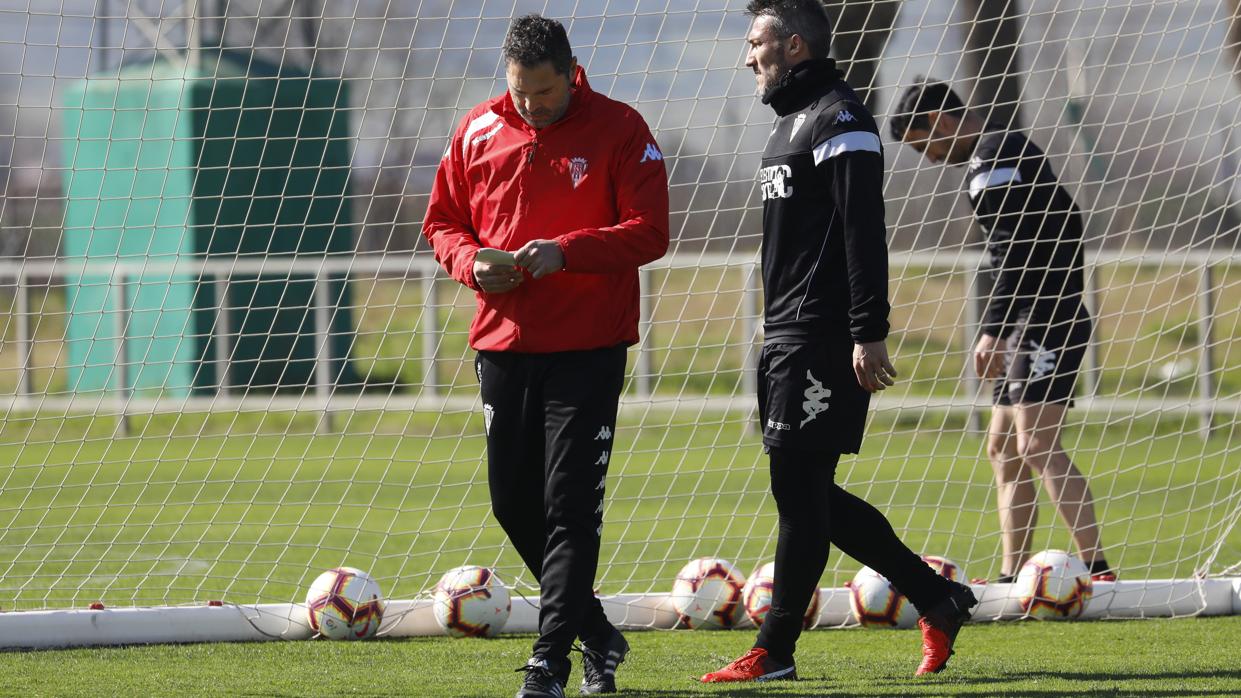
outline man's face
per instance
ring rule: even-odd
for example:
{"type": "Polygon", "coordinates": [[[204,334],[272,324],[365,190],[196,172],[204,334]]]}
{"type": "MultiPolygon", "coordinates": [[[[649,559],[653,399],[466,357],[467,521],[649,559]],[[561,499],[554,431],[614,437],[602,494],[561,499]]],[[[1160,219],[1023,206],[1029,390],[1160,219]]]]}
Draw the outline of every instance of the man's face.
{"type": "Polygon", "coordinates": [[[774,18],[767,15],[761,15],[753,19],[747,37],[748,49],[745,65],[754,72],[756,79],[756,92],[761,96],[766,95],[778,82],[781,76],[789,68],[789,59],[787,53],[787,42],[777,38],[772,29],[774,18]]]}
{"type": "Polygon", "coordinates": [[[946,114],[931,114],[928,120],[931,125],[930,129],[911,127],[905,135],[904,142],[933,163],[945,163],[949,165],[957,165],[965,163],[969,158],[969,149],[965,139],[957,137],[961,121],[954,116],[946,114]]]}
{"type": "Polygon", "coordinates": [[[507,63],[506,73],[508,89],[513,103],[521,118],[536,129],[545,128],[560,119],[568,109],[572,94],[571,79],[576,67],[576,59],[572,60],[568,75],[558,74],[549,60],[529,68],[514,60],[507,63]]]}

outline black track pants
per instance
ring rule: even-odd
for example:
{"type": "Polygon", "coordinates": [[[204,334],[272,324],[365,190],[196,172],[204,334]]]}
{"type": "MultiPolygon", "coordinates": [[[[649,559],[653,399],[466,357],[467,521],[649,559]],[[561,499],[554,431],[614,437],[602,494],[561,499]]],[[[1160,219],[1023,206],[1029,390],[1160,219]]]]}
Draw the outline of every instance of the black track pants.
{"type": "Polygon", "coordinates": [[[565,659],[575,638],[594,645],[608,638],[613,631],[593,590],[599,555],[605,481],[612,449],[618,402],[624,379],[626,355],[624,347],[544,354],[522,354],[510,352],[479,352],[476,361],[487,430],[488,476],[493,512],[522,559],[541,584],[540,634],[532,654],[549,659],[565,659]]]}
{"type": "Polygon", "coordinates": [[[825,569],[831,544],[858,561],[881,573],[923,613],[947,597],[951,590],[946,579],[936,573],[900,540],[883,514],[863,500],[845,491],[833,482],[840,454],[770,448],[769,452],[771,484],[778,511],[778,536],[771,608],[760,630],[756,646],[765,648],[774,659],[791,661],[807,607],[825,569]]]}

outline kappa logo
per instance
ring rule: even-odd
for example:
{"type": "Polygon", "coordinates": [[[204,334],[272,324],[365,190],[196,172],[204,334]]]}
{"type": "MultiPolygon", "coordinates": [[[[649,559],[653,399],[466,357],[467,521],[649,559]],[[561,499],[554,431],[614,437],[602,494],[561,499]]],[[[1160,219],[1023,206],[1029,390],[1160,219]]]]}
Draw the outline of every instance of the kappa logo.
{"type": "Polygon", "coordinates": [[[612,437],[612,431],[610,427],[606,425],[603,425],[597,435],[593,439],[597,441],[604,440],[610,440],[612,437]]]}
{"type": "Polygon", "coordinates": [[[470,145],[477,145],[488,140],[497,134],[504,126],[504,122],[497,122],[490,130],[474,138],[470,141],[470,145]]]}
{"type": "Polygon", "coordinates": [[[841,124],[855,122],[859,121],[847,110],[843,110],[838,114],[834,122],[836,124],[841,124]]]}
{"type": "Polygon", "coordinates": [[[492,405],[484,403],[483,409],[485,428],[485,433],[489,435],[494,416],[494,409],[492,405]]]}
{"type": "Polygon", "coordinates": [[[1056,363],[1056,351],[1049,350],[1035,342],[1031,342],[1030,347],[1034,353],[1031,369],[1031,373],[1030,377],[1034,379],[1041,378],[1050,374],[1054,371],[1056,363]]]}
{"type": "Polygon", "coordinates": [[[648,143],[645,148],[643,156],[640,161],[640,164],[650,161],[663,161],[663,154],[655,143],[648,143]]]}
{"type": "Polygon", "coordinates": [[[463,154],[467,151],[470,145],[476,145],[489,139],[504,127],[504,123],[496,112],[488,112],[472,120],[467,127],[462,137],[463,154]],[[483,133],[475,138],[475,134],[483,133]]]}
{"type": "Polygon", "coordinates": [[[829,408],[827,400],[832,394],[831,390],[824,387],[821,382],[814,378],[811,372],[807,370],[806,377],[809,383],[804,393],[805,400],[802,405],[806,417],[799,426],[803,427],[829,408]]]}
{"type": "Polygon", "coordinates": [[[797,133],[808,117],[804,112],[797,115],[795,120],[789,137],[789,141],[792,142],[797,133]]]}
{"type": "Polygon", "coordinates": [[[778,165],[762,168],[759,173],[760,187],[763,201],[781,198],[790,198],[793,194],[793,188],[788,182],[792,177],[792,171],[789,165],[778,165]]]}
{"type": "Polygon", "coordinates": [[[792,428],[790,424],[783,423],[774,421],[773,419],[768,419],[766,426],[770,429],[777,431],[791,431],[792,428]]]}
{"type": "Polygon", "coordinates": [[[576,189],[585,176],[588,166],[588,162],[586,158],[580,157],[574,157],[569,160],[569,172],[573,183],[573,187],[576,189]]]}

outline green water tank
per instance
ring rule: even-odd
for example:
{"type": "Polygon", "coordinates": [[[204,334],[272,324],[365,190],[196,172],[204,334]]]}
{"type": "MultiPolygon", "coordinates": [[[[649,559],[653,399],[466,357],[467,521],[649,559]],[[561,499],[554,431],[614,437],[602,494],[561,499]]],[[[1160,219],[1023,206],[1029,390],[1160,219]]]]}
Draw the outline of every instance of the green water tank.
{"type": "MultiPolygon", "coordinates": [[[[185,260],[311,259],[352,254],[353,238],[347,189],[351,154],[346,91],[343,82],[268,63],[242,52],[204,51],[195,67],[167,59],[84,80],[64,92],[62,116],[66,214],[62,253],[68,262],[125,262],[129,271],[121,278],[89,265],[67,278],[69,390],[75,392],[129,390],[140,395],[182,396],[233,387],[255,390],[302,390],[315,383],[315,305],[313,277],[305,274],[236,272],[226,276],[172,268],[185,260]],[[228,330],[226,375],[218,376],[216,338],[221,328],[228,330]],[[116,370],[121,336],[125,346],[124,371],[116,370]]],[[[328,288],[330,380],[338,385],[358,383],[347,359],[353,333],[348,283],[339,275],[324,278],[328,288]]]]}

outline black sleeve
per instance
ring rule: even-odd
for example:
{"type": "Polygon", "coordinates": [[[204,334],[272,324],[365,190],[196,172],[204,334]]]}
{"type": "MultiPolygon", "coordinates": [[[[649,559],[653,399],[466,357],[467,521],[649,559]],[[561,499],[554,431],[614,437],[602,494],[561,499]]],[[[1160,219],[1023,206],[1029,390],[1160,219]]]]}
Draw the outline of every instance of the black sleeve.
{"type": "Polygon", "coordinates": [[[882,181],[884,164],[882,154],[868,151],[852,151],[826,158],[821,164],[831,183],[831,195],[843,220],[844,244],[850,292],[850,331],[856,343],[884,340],[889,333],[888,258],[882,181]]]}
{"type": "Polygon", "coordinates": [[[1013,211],[1013,202],[1018,194],[1008,185],[983,189],[975,203],[975,214],[986,237],[986,244],[993,284],[983,315],[981,331],[985,334],[997,337],[1005,336],[1008,329],[1022,308],[1018,302],[1018,292],[1022,271],[1021,259],[1029,255],[1030,241],[1020,234],[1028,231],[1023,230],[1020,210],[1013,211]]]}
{"type": "Polygon", "coordinates": [[[983,316],[982,333],[997,337],[1005,337],[1020,316],[1036,303],[1039,294],[1045,289],[1064,287],[1063,278],[1058,285],[1054,277],[1067,275],[1072,261],[1063,259],[1068,249],[1060,250],[1058,228],[1062,226],[1065,217],[1073,212],[1052,211],[1055,185],[1035,185],[1018,180],[982,189],[975,203],[976,216],[987,237],[986,245],[994,277],[994,285],[983,316]]]}

